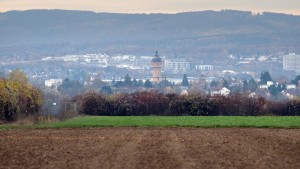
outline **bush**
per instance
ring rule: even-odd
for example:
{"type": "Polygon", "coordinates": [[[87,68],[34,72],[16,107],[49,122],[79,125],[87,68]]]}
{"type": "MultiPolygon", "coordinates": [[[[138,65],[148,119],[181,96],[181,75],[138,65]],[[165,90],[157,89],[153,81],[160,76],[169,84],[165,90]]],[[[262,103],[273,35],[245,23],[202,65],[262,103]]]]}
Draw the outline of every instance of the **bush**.
{"type": "Polygon", "coordinates": [[[281,102],[269,102],[268,104],[268,108],[272,114],[276,115],[285,116],[299,116],[300,114],[300,101],[298,100],[289,100],[291,101],[281,102]]]}
{"type": "Polygon", "coordinates": [[[208,97],[197,94],[198,95],[188,95],[184,97],[182,105],[183,112],[187,113],[188,115],[197,116],[205,116],[218,115],[214,109],[216,108],[213,100],[209,99],[208,97]]]}
{"type": "Polygon", "coordinates": [[[290,115],[295,116],[299,116],[300,114],[300,100],[291,100],[293,101],[289,101],[287,105],[288,110],[288,114],[285,114],[290,116],[292,116],[290,115]]]}
{"type": "Polygon", "coordinates": [[[103,97],[100,93],[94,92],[90,92],[86,94],[85,94],[82,101],[81,110],[82,113],[88,115],[109,115],[108,111],[109,105],[108,105],[109,103],[104,96],[103,97]]]}

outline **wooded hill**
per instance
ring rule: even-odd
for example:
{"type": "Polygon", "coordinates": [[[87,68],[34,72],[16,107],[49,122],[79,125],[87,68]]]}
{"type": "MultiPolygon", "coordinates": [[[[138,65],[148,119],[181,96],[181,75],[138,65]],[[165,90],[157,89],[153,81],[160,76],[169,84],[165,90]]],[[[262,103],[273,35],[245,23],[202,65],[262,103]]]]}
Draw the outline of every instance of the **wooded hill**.
{"type": "Polygon", "coordinates": [[[221,57],[231,53],[244,54],[258,53],[265,54],[282,51],[287,52],[300,52],[300,16],[272,13],[265,13],[254,15],[250,12],[234,11],[232,10],[214,11],[191,12],[172,14],[127,14],[105,13],[98,13],[83,11],[51,10],[29,10],[27,11],[12,11],[0,13],[0,58],[13,56],[32,57],[40,57],[43,55],[58,55],[78,53],[83,53],[106,52],[110,54],[118,53],[131,54],[151,54],[158,49],[163,54],[174,56],[175,55],[191,57],[193,59],[206,59],[208,57],[221,57]]]}

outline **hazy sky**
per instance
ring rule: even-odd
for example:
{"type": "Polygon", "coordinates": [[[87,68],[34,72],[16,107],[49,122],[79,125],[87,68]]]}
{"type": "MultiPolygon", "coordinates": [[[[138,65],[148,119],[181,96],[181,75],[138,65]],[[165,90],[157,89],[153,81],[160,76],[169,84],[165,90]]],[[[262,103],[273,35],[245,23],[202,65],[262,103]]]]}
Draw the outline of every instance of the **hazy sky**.
{"type": "Polygon", "coordinates": [[[61,9],[80,10],[84,10],[100,12],[108,12],[131,13],[172,13],[188,11],[216,10],[227,9],[231,9],[253,11],[258,12],[267,11],[294,14],[300,15],[300,0],[0,0],[0,11],[18,10],[35,9],[61,9]]]}

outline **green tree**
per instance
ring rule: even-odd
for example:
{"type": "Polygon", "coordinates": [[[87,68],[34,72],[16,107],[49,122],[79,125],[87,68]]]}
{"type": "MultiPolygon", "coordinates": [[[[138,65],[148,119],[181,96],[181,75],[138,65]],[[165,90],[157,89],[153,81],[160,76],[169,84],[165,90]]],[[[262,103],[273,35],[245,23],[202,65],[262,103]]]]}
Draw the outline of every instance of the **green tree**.
{"type": "Polygon", "coordinates": [[[127,73],[124,78],[124,85],[128,87],[132,86],[132,83],[131,78],[127,73]]]}
{"type": "Polygon", "coordinates": [[[117,88],[124,87],[124,82],[122,81],[116,81],[114,85],[112,86],[117,88]]]}
{"type": "Polygon", "coordinates": [[[132,86],[135,87],[141,87],[143,85],[143,81],[141,80],[137,80],[134,78],[132,82],[132,86]]]}
{"type": "Polygon", "coordinates": [[[223,81],[223,85],[222,86],[227,88],[228,90],[229,88],[229,84],[227,80],[225,78],[223,81]]]}
{"type": "Polygon", "coordinates": [[[101,93],[108,95],[114,94],[113,93],[113,91],[111,87],[109,86],[103,86],[101,89],[101,93]]]}
{"type": "Polygon", "coordinates": [[[271,76],[267,70],[266,72],[262,72],[261,74],[260,81],[261,79],[260,84],[266,84],[268,80],[269,81],[273,81],[271,76]]]}
{"type": "Polygon", "coordinates": [[[182,80],[182,84],[181,82],[182,86],[189,87],[189,82],[187,78],[187,76],[185,73],[182,80]]]}
{"type": "Polygon", "coordinates": [[[113,86],[114,86],[116,82],[115,81],[115,77],[113,77],[111,84],[113,86]]]}
{"type": "Polygon", "coordinates": [[[103,81],[99,78],[97,78],[93,80],[92,83],[91,87],[94,88],[98,89],[103,87],[104,86],[108,85],[108,83],[103,81]]]}
{"type": "Polygon", "coordinates": [[[272,85],[271,85],[268,89],[271,95],[274,96],[278,96],[279,90],[278,86],[277,88],[274,84],[272,85]]]}
{"type": "Polygon", "coordinates": [[[67,79],[64,79],[63,83],[57,88],[60,90],[67,89],[71,87],[72,85],[72,83],[69,78],[65,78],[67,79]]]}
{"type": "Polygon", "coordinates": [[[212,80],[210,84],[210,87],[217,87],[218,86],[218,82],[214,80],[212,80]]]}
{"type": "Polygon", "coordinates": [[[152,88],[153,86],[152,82],[148,79],[147,79],[144,84],[144,87],[147,88],[152,88]]]}
{"type": "Polygon", "coordinates": [[[258,85],[254,79],[252,78],[249,80],[248,87],[249,85],[249,89],[251,92],[255,92],[258,86],[258,85]]]}
{"type": "Polygon", "coordinates": [[[79,93],[83,90],[83,85],[78,82],[80,81],[71,80],[68,78],[66,78],[63,82],[58,88],[58,90],[64,94],[71,96],[74,96],[79,93]]]}
{"type": "Polygon", "coordinates": [[[280,92],[284,90],[286,90],[286,85],[284,84],[278,84],[277,86],[277,90],[280,92]]]}
{"type": "Polygon", "coordinates": [[[291,83],[296,85],[297,87],[299,85],[300,79],[300,75],[297,75],[294,80],[291,81],[291,83]]]}
{"type": "Polygon", "coordinates": [[[248,81],[245,79],[243,82],[243,91],[248,91],[249,89],[248,81]]]}
{"type": "Polygon", "coordinates": [[[144,84],[142,80],[141,79],[137,81],[137,86],[140,87],[144,84]]]}
{"type": "Polygon", "coordinates": [[[166,87],[173,86],[173,84],[169,81],[166,79],[162,80],[159,84],[159,86],[165,88],[166,87]]]}
{"type": "Polygon", "coordinates": [[[138,81],[134,78],[132,82],[132,86],[135,87],[140,87],[138,85],[138,81]]]}

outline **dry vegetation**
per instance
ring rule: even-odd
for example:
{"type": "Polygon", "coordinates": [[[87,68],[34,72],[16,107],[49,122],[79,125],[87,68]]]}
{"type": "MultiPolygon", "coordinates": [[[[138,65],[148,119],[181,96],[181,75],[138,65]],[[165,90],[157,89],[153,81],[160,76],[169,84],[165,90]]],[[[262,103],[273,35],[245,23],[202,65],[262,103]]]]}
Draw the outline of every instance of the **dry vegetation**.
{"type": "Polygon", "coordinates": [[[133,116],[156,115],[179,116],[183,115],[202,116],[256,116],[267,115],[290,116],[300,115],[300,100],[290,100],[279,102],[266,100],[262,97],[253,98],[240,94],[232,95],[228,97],[220,96],[210,96],[199,94],[184,95],[174,94],[164,94],[153,91],[149,92],[137,92],[129,94],[118,94],[110,96],[106,96],[96,92],[85,93],[73,98],[72,101],[77,102],[79,106],[79,113],[89,115],[123,116],[133,116]]]}

